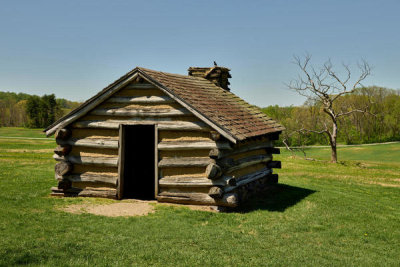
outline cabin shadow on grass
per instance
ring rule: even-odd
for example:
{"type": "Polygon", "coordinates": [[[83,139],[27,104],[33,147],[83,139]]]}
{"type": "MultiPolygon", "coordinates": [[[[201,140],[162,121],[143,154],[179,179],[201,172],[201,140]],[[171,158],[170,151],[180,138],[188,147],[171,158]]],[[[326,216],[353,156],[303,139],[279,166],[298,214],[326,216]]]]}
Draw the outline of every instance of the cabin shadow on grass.
{"type": "Polygon", "coordinates": [[[263,210],[283,212],[288,208],[293,206],[308,196],[316,192],[315,190],[311,190],[306,188],[297,187],[283,184],[279,184],[272,186],[257,196],[249,199],[239,207],[233,210],[235,212],[240,212],[244,213],[249,212],[256,210],[263,210]]]}

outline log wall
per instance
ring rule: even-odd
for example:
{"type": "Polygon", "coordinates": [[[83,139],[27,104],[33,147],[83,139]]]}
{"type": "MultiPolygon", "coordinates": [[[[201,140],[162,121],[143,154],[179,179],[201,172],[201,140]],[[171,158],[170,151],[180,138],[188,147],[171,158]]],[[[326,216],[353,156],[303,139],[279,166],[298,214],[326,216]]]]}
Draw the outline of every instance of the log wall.
{"type": "Polygon", "coordinates": [[[160,90],[147,83],[138,83],[134,82],[117,92],[90,112],[65,129],[56,132],[56,139],[58,146],[55,150],[54,159],[58,162],[56,166],[56,178],[59,182],[58,186],[52,189],[54,195],[77,196],[92,196],[117,198],[118,170],[119,124],[156,123],[158,130],[158,185],[157,200],[161,202],[170,202],[188,204],[227,206],[234,207],[249,196],[250,188],[259,187],[274,181],[271,167],[277,167],[276,163],[268,166],[272,162],[272,154],[277,152],[268,138],[254,140],[234,145],[209,127],[160,90]]]}

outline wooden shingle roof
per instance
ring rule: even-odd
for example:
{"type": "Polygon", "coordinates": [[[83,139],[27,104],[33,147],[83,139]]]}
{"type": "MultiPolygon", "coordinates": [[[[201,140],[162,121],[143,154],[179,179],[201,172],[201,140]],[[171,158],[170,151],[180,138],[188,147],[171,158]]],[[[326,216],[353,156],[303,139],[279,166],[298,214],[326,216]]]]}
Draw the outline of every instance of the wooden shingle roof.
{"type": "Polygon", "coordinates": [[[142,73],[149,78],[160,83],[173,94],[183,100],[192,107],[219,126],[229,132],[236,139],[240,141],[244,139],[281,131],[285,128],[267,116],[258,108],[248,103],[234,94],[218,86],[204,78],[174,74],[156,71],[143,68],[139,68],[142,73]]]}
{"type": "Polygon", "coordinates": [[[248,138],[256,137],[276,132],[280,132],[285,128],[267,116],[258,108],[248,103],[234,94],[216,85],[205,78],[168,73],[137,67],[120,78],[86,101],[80,106],[48,127],[45,131],[47,135],[51,135],[59,128],[68,125],[80,117],[80,113],[85,114],[96,106],[99,99],[104,100],[113,94],[123,82],[131,78],[136,75],[140,76],[157,87],[173,96],[194,111],[198,117],[213,128],[218,128],[218,131],[222,131],[231,137],[230,140],[242,141],[248,138]]]}

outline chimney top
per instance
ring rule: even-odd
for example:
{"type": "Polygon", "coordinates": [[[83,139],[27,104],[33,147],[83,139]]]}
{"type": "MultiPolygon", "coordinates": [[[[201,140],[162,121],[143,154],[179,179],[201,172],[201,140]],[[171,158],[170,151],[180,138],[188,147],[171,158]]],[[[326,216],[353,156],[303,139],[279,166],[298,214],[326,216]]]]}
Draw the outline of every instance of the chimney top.
{"type": "Polygon", "coordinates": [[[228,80],[231,76],[229,72],[231,70],[229,69],[224,67],[216,66],[214,67],[190,67],[188,70],[188,75],[191,76],[204,78],[212,82],[218,86],[228,91],[230,90],[229,85],[230,84],[228,80]]]}

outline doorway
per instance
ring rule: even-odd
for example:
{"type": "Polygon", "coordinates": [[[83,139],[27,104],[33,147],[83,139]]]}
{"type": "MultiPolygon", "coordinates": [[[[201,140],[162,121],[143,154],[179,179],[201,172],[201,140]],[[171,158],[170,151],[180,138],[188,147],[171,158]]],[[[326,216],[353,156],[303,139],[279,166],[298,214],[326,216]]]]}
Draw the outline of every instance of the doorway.
{"type": "Polygon", "coordinates": [[[120,159],[118,193],[118,198],[130,198],[146,200],[151,200],[155,199],[157,170],[156,165],[157,161],[156,160],[156,125],[121,125],[120,130],[120,149],[119,153],[120,159]]]}

